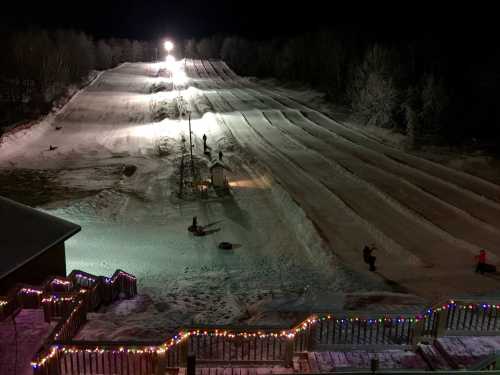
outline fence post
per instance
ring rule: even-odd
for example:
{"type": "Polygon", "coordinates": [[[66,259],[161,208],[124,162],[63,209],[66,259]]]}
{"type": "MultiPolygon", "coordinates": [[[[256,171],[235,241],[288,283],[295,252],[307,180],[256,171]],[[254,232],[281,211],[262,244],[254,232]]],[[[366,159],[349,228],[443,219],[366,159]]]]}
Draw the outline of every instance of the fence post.
{"type": "Polygon", "coordinates": [[[165,352],[157,354],[158,358],[156,362],[156,367],[154,373],[156,375],[164,375],[167,365],[167,353],[165,350],[165,352]]]}
{"type": "Polygon", "coordinates": [[[43,310],[44,314],[44,320],[45,322],[50,323],[52,315],[52,311],[50,311],[51,307],[52,307],[50,303],[50,302],[48,303],[42,303],[43,310]]]}
{"type": "Polygon", "coordinates": [[[294,339],[287,338],[285,342],[285,350],[284,357],[285,367],[292,367],[293,365],[294,345],[294,339]]]}
{"type": "Polygon", "coordinates": [[[306,348],[304,348],[308,351],[312,351],[314,346],[316,333],[316,325],[314,324],[310,326],[309,326],[307,331],[306,344],[306,348]]]}
{"type": "Polygon", "coordinates": [[[436,328],[434,334],[435,338],[439,337],[444,336],[445,332],[447,328],[447,324],[448,310],[442,310],[438,312],[437,313],[437,317],[436,328]]]}
{"type": "Polygon", "coordinates": [[[179,364],[177,364],[181,367],[183,367],[187,366],[189,358],[188,347],[188,341],[191,337],[187,337],[178,344],[179,345],[177,350],[179,350],[179,364]]]}
{"type": "Polygon", "coordinates": [[[416,348],[416,346],[421,340],[423,336],[424,326],[424,319],[421,319],[415,323],[412,330],[411,335],[410,345],[414,348],[416,348]]]}
{"type": "Polygon", "coordinates": [[[193,354],[189,354],[187,357],[187,364],[186,375],[195,375],[196,373],[196,356],[193,354]]]}

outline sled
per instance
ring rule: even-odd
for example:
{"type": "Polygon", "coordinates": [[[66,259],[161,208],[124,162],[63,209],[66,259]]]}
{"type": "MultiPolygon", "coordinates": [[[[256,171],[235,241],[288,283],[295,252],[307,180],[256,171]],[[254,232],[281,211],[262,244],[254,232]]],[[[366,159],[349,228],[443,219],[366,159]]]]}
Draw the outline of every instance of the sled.
{"type": "Polygon", "coordinates": [[[484,264],[483,268],[484,272],[491,273],[496,273],[497,271],[497,267],[495,265],[489,264],[484,264]]]}
{"type": "Polygon", "coordinates": [[[220,244],[219,242],[218,248],[221,249],[225,250],[229,250],[233,249],[233,247],[232,243],[228,242],[221,242],[220,244]]]}

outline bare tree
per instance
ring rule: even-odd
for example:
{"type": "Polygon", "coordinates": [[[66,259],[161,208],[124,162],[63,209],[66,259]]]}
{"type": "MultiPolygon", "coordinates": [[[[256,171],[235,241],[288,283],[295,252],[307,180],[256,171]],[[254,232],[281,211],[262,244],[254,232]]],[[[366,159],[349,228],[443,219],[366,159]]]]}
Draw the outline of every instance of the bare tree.
{"type": "Polygon", "coordinates": [[[142,61],[144,60],[144,56],[143,45],[138,41],[134,40],[132,43],[132,61],[139,62],[137,61],[142,61]]]}
{"type": "Polygon", "coordinates": [[[112,49],[104,40],[98,40],[96,47],[96,69],[102,70],[110,68],[112,65],[113,54],[112,49]]]}

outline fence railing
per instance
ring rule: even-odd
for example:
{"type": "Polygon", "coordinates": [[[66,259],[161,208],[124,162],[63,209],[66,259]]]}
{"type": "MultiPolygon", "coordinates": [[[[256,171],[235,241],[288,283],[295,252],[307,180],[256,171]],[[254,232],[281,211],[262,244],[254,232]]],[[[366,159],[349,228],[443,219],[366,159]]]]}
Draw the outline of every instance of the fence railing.
{"type": "MultiPolygon", "coordinates": [[[[473,303],[467,300],[456,301],[452,300],[444,304],[431,308],[422,313],[384,314],[378,315],[352,311],[313,315],[291,328],[278,326],[270,327],[201,326],[185,328],[165,343],[117,342],[85,342],[69,341],[74,333],[69,318],[65,322],[70,326],[65,333],[53,338],[57,346],[48,347],[38,355],[33,364],[35,374],[77,374],[81,373],[143,375],[153,374],[164,368],[185,366],[188,353],[194,354],[198,362],[205,363],[274,364],[291,365],[294,352],[320,350],[331,345],[393,345],[406,346],[416,344],[419,340],[433,338],[456,332],[498,332],[497,311],[500,306],[495,304],[473,303]]],[[[118,282],[120,275],[116,274],[114,284],[120,283],[124,296],[137,290],[125,281],[118,282]]],[[[90,280],[82,278],[90,289],[95,286],[90,280]]],[[[81,309],[87,306],[82,298],[81,309]]],[[[111,287],[111,295],[117,295],[111,287]]]]}
{"type": "Polygon", "coordinates": [[[0,297],[0,320],[4,319],[19,309],[26,308],[32,309],[43,308],[46,322],[56,319],[60,319],[71,312],[75,307],[77,301],[83,299],[87,307],[91,311],[99,307],[102,303],[109,304],[120,297],[129,298],[137,294],[137,286],[135,277],[121,270],[117,270],[111,277],[95,276],[75,270],[67,277],[49,277],[39,287],[25,284],[17,284],[8,292],[7,296],[0,297]]]}
{"type": "MultiPolygon", "coordinates": [[[[76,270],[67,277],[49,277],[39,286],[34,286],[19,284],[12,288],[5,297],[0,297],[0,320],[5,318],[24,308],[42,308],[44,312],[44,319],[48,322],[56,320],[57,324],[32,363],[35,373],[46,374],[60,374],[61,360],[65,359],[68,353],[62,352],[59,346],[54,346],[54,343],[71,340],[86,321],[87,312],[97,309],[102,303],[107,304],[119,298],[129,298],[137,294],[136,277],[118,269],[111,277],[96,276],[76,270]]],[[[141,360],[140,364],[148,363],[141,360]]],[[[138,366],[138,372],[143,368],[138,366]]],[[[74,358],[69,361],[77,360],[74,358]]]]}
{"type": "MultiPolygon", "coordinates": [[[[252,326],[245,326],[244,331],[241,327],[229,326],[205,326],[201,327],[189,327],[184,330],[189,333],[185,344],[186,349],[185,353],[189,352],[195,356],[197,361],[206,363],[211,362],[270,363],[282,363],[293,354],[294,349],[293,345],[294,341],[287,338],[286,333],[289,327],[283,326],[270,327],[252,326]]],[[[184,363],[185,358],[181,359],[184,363]]]]}
{"type": "Polygon", "coordinates": [[[302,332],[295,338],[296,344],[296,351],[310,350],[311,348],[332,345],[411,345],[415,337],[415,326],[418,320],[415,315],[410,313],[402,314],[387,314],[377,317],[366,317],[366,313],[346,312],[317,317],[317,324],[311,326],[306,330],[302,332]]]}
{"type": "Polygon", "coordinates": [[[466,302],[461,303],[459,302],[450,306],[446,315],[446,330],[453,331],[496,332],[500,331],[500,325],[499,314],[500,304],[469,304],[466,302]]]}
{"type": "Polygon", "coordinates": [[[143,375],[155,373],[161,360],[164,360],[164,354],[158,352],[154,349],[162,343],[156,342],[144,342],[140,343],[136,342],[96,342],[68,341],[59,346],[56,364],[58,375],[83,374],[95,375],[106,374],[143,375]]]}

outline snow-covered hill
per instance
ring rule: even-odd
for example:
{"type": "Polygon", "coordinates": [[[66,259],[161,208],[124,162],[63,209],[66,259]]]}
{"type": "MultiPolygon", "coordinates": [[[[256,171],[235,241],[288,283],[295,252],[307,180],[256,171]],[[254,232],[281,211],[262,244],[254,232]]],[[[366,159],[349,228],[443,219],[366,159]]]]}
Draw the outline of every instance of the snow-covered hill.
{"type": "Polygon", "coordinates": [[[193,321],[224,322],[250,320],[266,311],[319,308],[326,309],[338,306],[337,293],[405,290],[427,297],[491,291],[497,288],[497,280],[474,274],[473,255],[485,247],[493,263],[500,254],[500,187],[484,180],[425,160],[388,146],[292,99],[285,91],[262,86],[236,75],[221,61],[186,60],[176,66],[182,77],[173,77],[177,90],[172,90],[172,76],[163,73],[165,64],[125,64],[102,74],[92,85],[78,93],[60,112],[31,127],[6,135],[0,149],[0,193],[36,205],[83,226],[83,231],[67,243],[68,269],[79,268],[98,274],[109,274],[118,267],[137,275],[142,296],[137,301],[108,312],[115,323],[105,323],[97,317],[90,336],[105,335],[118,328],[114,337],[125,338],[132,334],[144,337],[161,336],[173,327],[193,321]],[[230,167],[231,197],[201,201],[181,201],[175,197],[177,168],[183,138],[188,138],[188,121],[171,118],[177,95],[181,94],[191,110],[196,159],[202,166],[210,161],[203,155],[203,133],[215,155],[222,149],[225,161],[230,167]],[[360,249],[371,242],[377,244],[377,273],[369,273],[360,249]],[[201,238],[192,237],[186,229],[195,215],[201,225],[210,225],[211,235],[201,238]],[[219,241],[229,241],[240,245],[230,253],[216,248],[219,241]]]}

